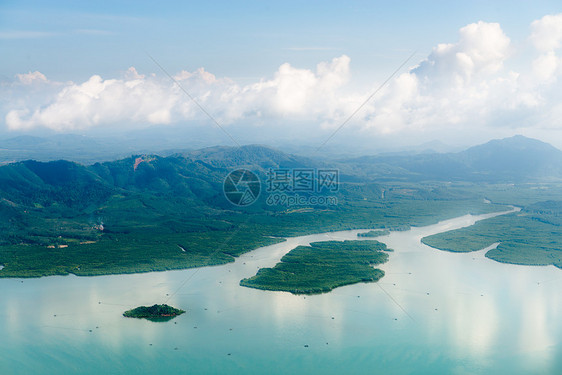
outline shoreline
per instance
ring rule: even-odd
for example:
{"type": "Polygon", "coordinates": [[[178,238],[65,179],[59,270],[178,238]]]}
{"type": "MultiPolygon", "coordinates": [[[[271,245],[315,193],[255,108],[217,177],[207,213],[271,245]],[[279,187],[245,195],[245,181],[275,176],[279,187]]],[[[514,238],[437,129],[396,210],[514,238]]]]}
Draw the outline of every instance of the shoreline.
{"type": "MultiPolygon", "coordinates": [[[[64,277],[68,276],[85,277],[113,276],[118,275],[123,275],[144,274],[156,272],[181,271],[210,267],[222,266],[233,263],[240,259],[246,255],[263,248],[284,243],[290,240],[295,241],[308,237],[338,235],[338,233],[348,233],[355,232],[356,240],[369,240],[369,237],[358,237],[357,233],[381,229],[379,228],[358,228],[339,231],[332,231],[312,233],[293,237],[271,236],[266,236],[284,240],[277,243],[258,247],[247,251],[237,256],[232,256],[232,259],[227,262],[220,262],[189,267],[180,266],[176,268],[170,267],[166,269],[158,270],[111,272],[86,275],[82,275],[71,272],[65,274],[33,276],[20,275],[8,276],[2,276],[0,271],[0,279],[38,279],[55,276],[64,277]]],[[[510,211],[501,211],[477,215],[471,214],[467,214],[439,221],[433,224],[420,227],[410,225],[406,231],[410,231],[414,229],[423,228],[439,225],[465,217],[475,217],[479,218],[467,226],[473,225],[478,221],[519,211],[521,208],[511,205],[505,205],[512,208],[510,211]]],[[[394,232],[405,232],[402,230],[391,230],[389,234],[371,238],[374,240],[383,239],[394,232]]],[[[441,232],[467,227],[466,224],[457,228],[449,228],[441,232]]]]}

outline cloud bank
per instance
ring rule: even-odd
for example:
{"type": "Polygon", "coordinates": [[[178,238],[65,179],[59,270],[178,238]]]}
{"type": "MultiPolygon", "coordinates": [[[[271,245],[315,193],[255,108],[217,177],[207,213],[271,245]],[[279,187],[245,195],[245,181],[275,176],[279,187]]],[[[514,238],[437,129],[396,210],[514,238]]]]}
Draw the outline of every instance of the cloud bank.
{"type": "MultiPolygon", "coordinates": [[[[558,81],[562,72],[562,14],[545,16],[533,22],[527,39],[514,44],[497,23],[476,22],[460,28],[457,42],[437,45],[423,61],[394,79],[357,114],[348,126],[366,134],[387,134],[456,128],[471,131],[488,128],[517,127],[557,128],[562,110],[562,96],[558,81]],[[522,54],[523,49],[532,56],[530,63],[517,65],[517,71],[507,67],[522,54]]],[[[104,78],[95,74],[84,82],[52,82],[39,71],[19,74],[14,82],[0,86],[6,94],[0,102],[6,127],[12,130],[29,130],[41,127],[59,131],[72,131],[100,127],[161,125],[206,120],[206,115],[176,84],[162,74],[141,74],[133,66],[117,78],[104,78]]],[[[353,81],[350,57],[343,55],[318,64],[315,69],[302,69],[285,62],[268,78],[243,86],[228,78],[219,78],[202,68],[192,72],[182,71],[176,73],[173,78],[224,126],[252,125],[267,129],[268,124],[292,123],[305,124],[311,129],[330,131],[336,128],[367,99],[379,84],[374,83],[357,92],[350,92],[349,86],[353,81]]]]}

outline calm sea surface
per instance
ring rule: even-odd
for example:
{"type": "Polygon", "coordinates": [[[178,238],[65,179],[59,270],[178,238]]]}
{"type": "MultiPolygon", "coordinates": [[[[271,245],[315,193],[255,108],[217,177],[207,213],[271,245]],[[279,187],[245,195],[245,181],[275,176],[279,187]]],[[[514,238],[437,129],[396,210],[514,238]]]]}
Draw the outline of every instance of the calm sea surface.
{"type": "Polygon", "coordinates": [[[383,268],[387,274],[378,283],[360,284],[339,288],[328,294],[304,297],[281,292],[269,292],[239,287],[239,280],[255,274],[259,267],[272,266],[287,252],[298,245],[315,241],[356,239],[357,230],[292,238],[284,243],[258,249],[239,258],[233,264],[191,270],[101,277],[50,277],[38,279],[0,279],[0,374],[157,374],[174,373],[209,374],[560,374],[562,370],[562,271],[553,267],[527,267],[497,263],[484,257],[485,250],[464,255],[438,251],[419,243],[423,236],[471,224],[483,215],[461,217],[430,226],[377,238],[395,250],[383,268]],[[167,323],[122,318],[122,312],[133,307],[166,302],[189,312],[167,323]]]}

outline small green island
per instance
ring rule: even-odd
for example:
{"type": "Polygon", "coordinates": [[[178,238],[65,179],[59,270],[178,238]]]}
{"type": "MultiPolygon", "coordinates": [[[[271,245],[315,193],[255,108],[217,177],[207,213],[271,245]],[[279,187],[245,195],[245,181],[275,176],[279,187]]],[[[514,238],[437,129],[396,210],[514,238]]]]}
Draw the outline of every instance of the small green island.
{"type": "Polygon", "coordinates": [[[372,240],[364,240],[362,241],[331,241],[310,243],[310,246],[299,246],[285,255],[274,268],[261,268],[254,277],[241,280],[240,285],[252,288],[274,291],[286,291],[295,294],[317,294],[329,292],[338,287],[363,282],[372,282],[377,281],[385,275],[383,271],[372,266],[386,262],[389,256],[384,251],[388,251],[385,244],[372,240]]]}
{"type": "Polygon", "coordinates": [[[150,306],[141,306],[124,312],[122,316],[130,318],[146,319],[152,321],[156,321],[161,322],[168,321],[186,312],[183,310],[172,307],[166,304],[157,304],[150,306]]]}
{"type": "Polygon", "coordinates": [[[357,237],[370,238],[372,238],[376,237],[383,236],[390,234],[390,231],[387,229],[382,229],[380,230],[371,230],[367,232],[365,232],[357,233],[357,237]]]}

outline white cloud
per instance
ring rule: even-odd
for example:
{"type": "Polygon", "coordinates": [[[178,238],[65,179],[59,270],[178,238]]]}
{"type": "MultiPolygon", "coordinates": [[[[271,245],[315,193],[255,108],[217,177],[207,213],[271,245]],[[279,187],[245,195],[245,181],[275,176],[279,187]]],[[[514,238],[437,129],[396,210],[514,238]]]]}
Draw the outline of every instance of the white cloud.
{"type": "Polygon", "coordinates": [[[490,112],[500,111],[515,100],[510,93],[516,83],[517,77],[503,70],[503,66],[510,53],[510,40],[504,33],[498,23],[477,22],[459,29],[459,40],[454,43],[436,45],[428,57],[412,70],[397,77],[389,86],[382,97],[370,107],[364,128],[387,134],[406,130],[423,131],[432,128],[462,126],[470,122],[485,123],[490,112]]]}
{"type": "Polygon", "coordinates": [[[43,74],[38,71],[34,71],[36,72],[32,72],[21,74],[16,74],[16,78],[17,78],[19,82],[25,85],[30,85],[36,82],[42,82],[46,83],[47,82],[47,78],[43,74]]]}
{"type": "Polygon", "coordinates": [[[538,20],[535,20],[531,25],[531,34],[530,39],[535,47],[542,52],[552,51],[561,47],[562,45],[562,13],[554,15],[547,15],[538,20]]]}
{"type": "Polygon", "coordinates": [[[550,51],[541,55],[534,60],[532,64],[532,69],[534,76],[541,82],[549,81],[556,77],[560,68],[561,64],[561,59],[555,55],[554,51],[550,51]]]}
{"type": "Polygon", "coordinates": [[[510,40],[503,32],[499,24],[495,23],[486,23],[481,21],[466,26],[460,29],[458,42],[450,44],[439,44],[419,67],[413,71],[417,75],[423,80],[434,83],[439,83],[447,87],[467,84],[472,79],[482,75],[489,75],[500,71],[509,53],[510,40]]]}
{"type": "Polygon", "coordinates": [[[535,48],[541,53],[533,62],[532,68],[533,76],[541,83],[549,82],[551,83],[555,81],[557,76],[560,75],[562,68],[562,59],[556,55],[557,50],[562,46],[562,13],[555,15],[547,15],[538,20],[534,21],[531,25],[531,34],[530,39],[535,48]]]}
{"type": "MultiPolygon", "coordinates": [[[[168,80],[140,74],[132,66],[118,79],[104,79],[96,74],[83,83],[68,83],[47,103],[35,108],[14,108],[7,113],[5,119],[9,129],[28,129],[38,126],[42,126],[60,131],[86,128],[108,124],[146,123],[163,124],[186,119],[196,119],[204,116],[194,103],[176,86],[168,80]]],[[[326,103],[335,100],[332,92],[347,82],[349,75],[349,57],[342,56],[327,63],[318,64],[316,72],[296,68],[287,63],[280,66],[272,79],[241,87],[229,79],[220,79],[201,68],[193,72],[181,71],[173,77],[194,98],[225,124],[249,116],[277,116],[286,117],[316,114],[324,110],[326,103]]],[[[46,77],[39,72],[18,75],[19,81],[30,85],[39,81],[48,82],[46,77]]]]}
{"type": "MultiPolygon", "coordinates": [[[[178,98],[168,95],[169,88],[153,80],[147,80],[132,68],[127,71],[124,79],[111,79],[105,80],[96,74],[82,84],[66,83],[47,104],[34,109],[26,108],[13,109],[6,114],[6,123],[10,129],[28,129],[41,126],[60,131],[86,128],[102,124],[119,124],[120,122],[169,123],[171,117],[169,111],[178,98]]],[[[43,77],[43,82],[47,82],[45,77],[40,73],[34,75],[43,77]]],[[[26,77],[31,85],[37,79],[31,80],[26,77]]]]}
{"type": "MultiPolygon", "coordinates": [[[[517,71],[507,70],[507,62],[518,55],[515,50],[521,43],[513,44],[498,23],[476,22],[460,28],[457,42],[438,45],[415,67],[397,76],[362,109],[348,125],[352,130],[375,134],[404,134],[408,132],[440,131],[454,129],[459,132],[476,132],[487,128],[540,126],[554,128],[561,98],[556,83],[562,71],[562,62],[555,52],[562,42],[560,15],[544,17],[532,23],[530,40],[537,49],[531,63],[517,71]]],[[[351,93],[347,85],[351,80],[351,58],[344,55],[321,63],[311,70],[284,63],[268,78],[246,85],[240,85],[230,79],[218,77],[202,68],[192,71],[180,71],[173,76],[176,81],[224,126],[261,126],[260,131],[283,130],[266,128],[272,126],[297,124],[299,131],[331,131],[336,128],[367,99],[379,84],[351,93]]],[[[29,129],[43,127],[61,131],[107,126],[131,127],[150,124],[165,124],[208,119],[196,104],[165,76],[141,74],[133,66],[117,78],[105,79],[95,74],[82,83],[52,83],[40,71],[17,75],[17,85],[32,89],[40,85],[53,88],[40,100],[26,102],[24,94],[14,101],[14,95],[2,103],[6,125],[11,129],[29,129]]]]}

